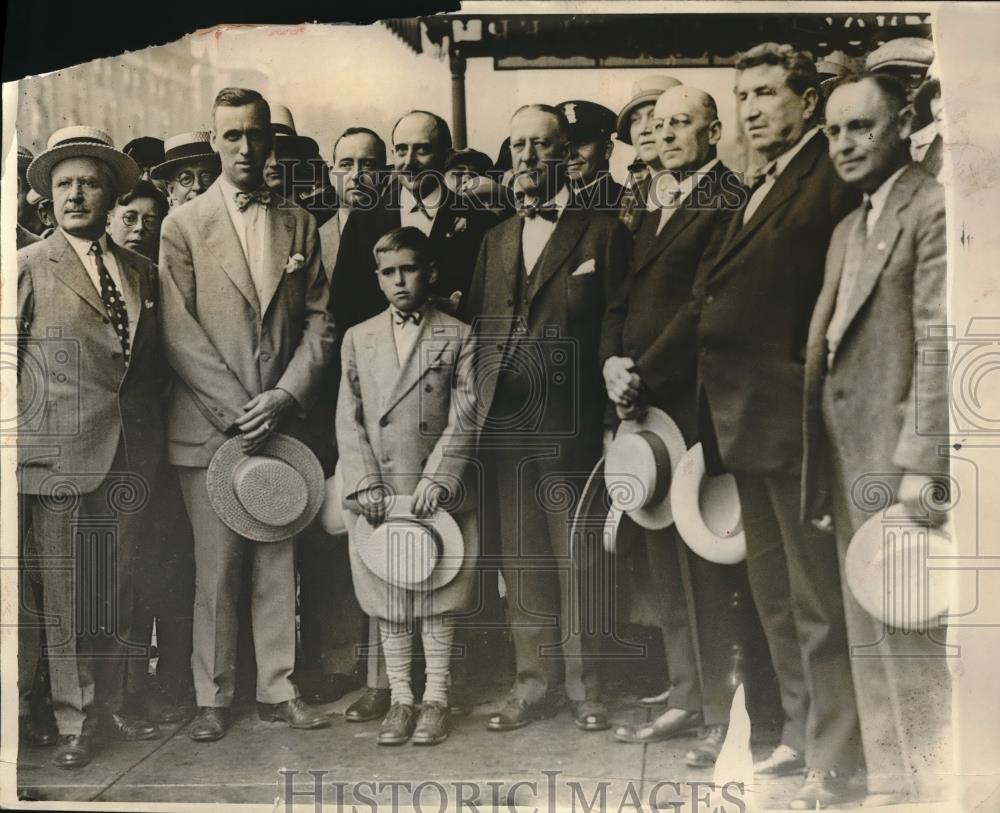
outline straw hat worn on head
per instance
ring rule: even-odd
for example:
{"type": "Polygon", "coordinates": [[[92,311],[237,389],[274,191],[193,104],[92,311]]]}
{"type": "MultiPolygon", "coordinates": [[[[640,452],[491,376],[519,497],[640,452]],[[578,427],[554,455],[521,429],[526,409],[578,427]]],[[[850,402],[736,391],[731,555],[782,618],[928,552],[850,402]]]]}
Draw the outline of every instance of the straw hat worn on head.
{"type": "Polygon", "coordinates": [[[321,464],[309,448],[295,438],[279,433],[273,433],[259,450],[249,456],[243,452],[239,436],[232,438],[221,445],[210,462],[207,472],[207,488],[212,506],[223,523],[246,539],[262,542],[289,540],[303,530],[319,512],[324,496],[324,478],[321,464]]]}
{"type": "Polygon", "coordinates": [[[927,68],[932,63],[934,56],[934,48],[930,40],[917,37],[902,37],[887,41],[869,54],[866,59],[865,66],[868,71],[877,71],[889,67],[927,68]]]}
{"type": "Polygon", "coordinates": [[[746,543],[742,521],[741,508],[735,478],[730,474],[706,476],[702,443],[696,443],[685,455],[675,472],[670,492],[670,500],[677,529],[685,543],[697,554],[706,560],[719,564],[734,564],[746,559],[746,543]]]}
{"type": "Polygon", "coordinates": [[[952,534],[947,524],[937,529],[906,516],[907,508],[898,504],[872,516],[857,530],[848,546],[845,559],[845,579],[856,600],[873,617],[892,627],[907,630],[925,630],[939,625],[941,617],[948,612],[955,575],[955,570],[934,569],[930,566],[935,558],[940,559],[956,555],[952,534]]]}
{"type": "Polygon", "coordinates": [[[193,131],[179,134],[170,137],[164,143],[164,157],[163,162],[154,167],[150,174],[153,179],[158,180],[169,181],[180,166],[191,162],[196,159],[212,159],[221,172],[221,160],[216,152],[212,149],[211,140],[211,133],[207,131],[193,131]]]}
{"type": "Polygon", "coordinates": [[[275,138],[275,149],[285,146],[305,156],[319,155],[319,148],[317,142],[310,137],[298,135],[290,109],[280,104],[270,103],[271,128],[275,138]]]}
{"type": "Polygon", "coordinates": [[[365,566],[373,575],[390,585],[417,591],[435,590],[451,582],[458,573],[464,560],[464,541],[457,522],[446,512],[439,510],[427,518],[419,519],[412,514],[412,495],[396,495],[387,498],[386,520],[375,529],[362,515],[358,517],[351,532],[353,545],[365,566]]]}
{"type": "Polygon", "coordinates": [[[28,183],[44,197],[52,198],[51,175],[56,165],[64,160],[72,158],[92,158],[102,161],[110,170],[114,178],[115,194],[120,195],[130,190],[139,179],[140,169],[133,159],[115,148],[111,137],[103,131],[87,126],[70,126],[54,132],[48,140],[47,149],[33,160],[27,170],[28,183]]]}
{"type": "Polygon", "coordinates": [[[674,522],[669,495],[674,472],[687,450],[681,431],[673,420],[662,410],[650,407],[644,416],[637,420],[626,420],[621,423],[607,451],[604,468],[605,484],[613,506],[627,513],[634,522],[642,527],[655,530],[667,527],[674,522]]]}
{"type": "Polygon", "coordinates": [[[618,114],[616,130],[618,140],[631,145],[630,124],[630,114],[638,107],[655,102],[663,92],[682,84],[678,79],[664,75],[655,75],[641,78],[634,83],[630,99],[618,114]]]}
{"type": "Polygon", "coordinates": [[[24,147],[18,146],[17,151],[17,168],[19,173],[24,173],[34,158],[33,153],[28,149],[24,147]]]}

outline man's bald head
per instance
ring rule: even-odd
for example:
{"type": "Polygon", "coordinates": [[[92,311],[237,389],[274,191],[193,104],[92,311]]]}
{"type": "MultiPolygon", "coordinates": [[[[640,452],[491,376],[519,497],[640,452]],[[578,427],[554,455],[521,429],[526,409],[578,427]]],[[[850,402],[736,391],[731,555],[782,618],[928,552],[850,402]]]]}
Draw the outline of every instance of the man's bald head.
{"type": "Polygon", "coordinates": [[[721,123],[718,118],[717,106],[713,97],[701,89],[684,85],[668,89],[657,99],[654,109],[654,135],[656,139],[660,160],[664,168],[674,173],[694,171],[715,158],[717,144],[721,137],[721,123]]]}

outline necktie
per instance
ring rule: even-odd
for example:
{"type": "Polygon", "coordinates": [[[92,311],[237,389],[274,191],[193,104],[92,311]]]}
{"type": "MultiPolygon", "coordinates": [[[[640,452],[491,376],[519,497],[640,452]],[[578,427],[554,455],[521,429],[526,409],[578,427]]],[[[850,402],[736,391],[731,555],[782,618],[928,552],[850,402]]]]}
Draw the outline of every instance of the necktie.
{"type": "Polygon", "coordinates": [[[268,206],[271,201],[271,194],[269,189],[261,189],[254,192],[247,192],[239,191],[235,193],[235,199],[239,212],[245,212],[251,203],[257,203],[264,206],[268,206]]]}
{"type": "Polygon", "coordinates": [[[750,193],[747,205],[744,210],[741,221],[744,225],[751,219],[765,198],[768,191],[761,188],[769,181],[776,177],[776,162],[772,162],[761,171],[756,177],[750,188],[750,193]]]}
{"type": "Polygon", "coordinates": [[[862,221],[864,226],[866,239],[870,234],[872,224],[869,223],[869,219],[873,208],[870,196],[866,195],[865,194],[862,205],[862,221]]]}
{"type": "Polygon", "coordinates": [[[114,282],[103,260],[103,252],[98,242],[93,242],[90,247],[89,253],[94,256],[100,284],[101,296],[107,315],[121,343],[124,359],[127,365],[130,355],[129,319],[121,294],[114,282]]]}
{"type": "Polygon", "coordinates": [[[410,209],[410,213],[421,212],[424,216],[430,220],[433,220],[433,216],[429,211],[422,199],[414,195],[414,204],[410,209]]]}
{"type": "Polygon", "coordinates": [[[522,205],[517,210],[518,216],[529,220],[538,217],[552,223],[556,222],[558,218],[558,208],[553,204],[545,205],[522,205]]]}
{"type": "Polygon", "coordinates": [[[394,318],[397,325],[403,325],[408,322],[412,322],[415,326],[419,326],[422,318],[422,313],[419,311],[410,311],[406,312],[393,309],[394,318]]]}

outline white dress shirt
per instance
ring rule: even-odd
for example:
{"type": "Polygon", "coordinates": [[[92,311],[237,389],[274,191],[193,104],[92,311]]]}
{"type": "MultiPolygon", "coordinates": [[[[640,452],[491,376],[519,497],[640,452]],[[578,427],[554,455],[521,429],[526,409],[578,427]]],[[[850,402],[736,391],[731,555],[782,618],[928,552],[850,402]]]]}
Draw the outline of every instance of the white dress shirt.
{"type": "Polygon", "coordinates": [[[444,200],[444,192],[440,186],[435,186],[434,190],[422,199],[423,208],[409,188],[401,183],[400,188],[400,213],[401,227],[416,227],[426,235],[429,236],[439,210],[444,200]]]}
{"type": "Polygon", "coordinates": [[[553,198],[543,204],[543,207],[555,206],[557,216],[556,221],[551,222],[540,216],[524,217],[522,228],[522,257],[527,275],[530,276],[541,254],[556,228],[558,222],[570,199],[570,189],[564,184],[553,198]]]}
{"type": "Polygon", "coordinates": [[[259,302],[263,302],[264,285],[267,275],[264,258],[268,256],[270,221],[268,208],[254,201],[244,211],[240,211],[236,202],[236,194],[241,191],[229,182],[224,176],[220,176],[219,181],[227,211],[239,239],[251,276],[259,302]]]}
{"type": "Polygon", "coordinates": [[[656,187],[655,194],[650,194],[647,203],[647,209],[651,211],[660,210],[660,219],[657,229],[657,235],[661,232],[673,214],[692,192],[695,187],[712,168],[721,160],[716,157],[678,182],[672,173],[666,171],[656,174],[656,187]]]}
{"type": "MultiPolygon", "coordinates": [[[[420,324],[408,319],[400,322],[401,312],[394,307],[390,307],[390,317],[392,321],[393,333],[399,366],[403,367],[405,362],[413,350],[420,331],[420,324]]],[[[421,320],[426,317],[425,308],[421,308],[416,311],[421,320]]]]}
{"type": "Polygon", "coordinates": [[[742,220],[744,224],[748,222],[766,197],[778,178],[797,154],[819,131],[819,127],[814,127],[804,133],[797,143],[778,157],[767,164],[762,169],[760,175],[764,176],[764,181],[753,193],[744,211],[742,220]]]}
{"type": "Polygon", "coordinates": [[[140,304],[133,295],[133,291],[128,287],[123,285],[120,270],[113,251],[109,251],[109,242],[106,234],[102,235],[98,241],[73,236],[63,230],[64,237],[80,259],[99,295],[101,294],[101,286],[95,257],[90,251],[92,243],[98,242],[101,247],[103,262],[120,294],[125,305],[129,320],[129,328],[130,340],[134,339],[136,326],[140,310],[140,304]]]}

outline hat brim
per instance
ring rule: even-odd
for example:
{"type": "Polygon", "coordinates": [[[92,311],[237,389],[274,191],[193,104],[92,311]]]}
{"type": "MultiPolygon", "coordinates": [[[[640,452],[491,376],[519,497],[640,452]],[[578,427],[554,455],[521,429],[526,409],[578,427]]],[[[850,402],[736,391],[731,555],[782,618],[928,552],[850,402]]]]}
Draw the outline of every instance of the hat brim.
{"type": "Polygon", "coordinates": [[[214,159],[214,163],[218,165],[218,169],[221,174],[221,160],[217,152],[211,151],[207,153],[198,154],[167,160],[151,169],[150,173],[150,177],[156,180],[166,181],[170,181],[172,177],[179,167],[197,161],[211,160],[214,159]]]}
{"type": "Polygon", "coordinates": [[[917,523],[895,522],[885,518],[893,514],[904,515],[906,510],[897,505],[871,516],[853,536],[846,552],[844,570],[848,587],[860,606],[874,618],[893,627],[906,630],[923,629],[939,625],[943,616],[947,614],[956,571],[929,568],[929,562],[955,555],[955,547],[948,528],[931,528],[917,523]]]}
{"type": "MultiPolygon", "coordinates": [[[[442,543],[441,554],[429,578],[421,584],[416,585],[399,583],[388,570],[386,558],[380,555],[385,547],[371,543],[371,537],[378,529],[371,525],[364,516],[359,516],[350,530],[351,542],[365,566],[375,576],[388,584],[418,592],[428,592],[447,585],[457,576],[465,559],[463,536],[456,520],[445,511],[438,510],[430,517],[420,521],[432,523],[442,543]]],[[[412,512],[413,495],[395,495],[387,498],[386,523],[394,519],[411,520],[415,518],[412,512]]]]}
{"type": "Polygon", "coordinates": [[[730,473],[707,478],[702,443],[696,443],[686,454],[675,471],[670,491],[670,501],[677,530],[688,547],[704,559],[719,564],[735,564],[746,559],[746,540],[743,528],[740,501],[734,478],[730,473]]]}
{"type": "Polygon", "coordinates": [[[274,139],[274,146],[276,147],[280,145],[286,148],[289,148],[296,153],[298,157],[304,158],[320,156],[318,143],[310,137],[297,135],[283,134],[275,134],[274,139]]]}
{"type": "Polygon", "coordinates": [[[138,165],[132,158],[120,151],[102,144],[87,142],[69,142],[57,146],[38,155],[29,166],[27,172],[27,179],[30,185],[44,197],[52,199],[51,175],[54,168],[62,161],[73,158],[92,158],[101,161],[109,167],[115,180],[115,196],[123,194],[133,188],[139,179],[140,169],[138,165]]]}
{"type": "Polygon", "coordinates": [[[284,434],[274,432],[254,455],[278,458],[296,470],[306,482],[307,492],[306,505],[302,512],[293,522],[280,526],[268,525],[250,514],[243,506],[235,492],[233,475],[237,464],[248,456],[243,452],[239,437],[231,438],[221,445],[210,461],[206,475],[206,484],[212,507],[225,525],[244,538],[258,542],[276,542],[293,538],[312,522],[323,504],[325,488],[322,466],[313,452],[303,442],[284,434]]]}
{"type": "Polygon", "coordinates": [[[652,103],[654,104],[664,91],[650,91],[639,96],[635,97],[627,103],[619,113],[617,118],[616,133],[618,140],[627,144],[632,144],[630,132],[630,123],[629,119],[633,111],[639,107],[652,103]]]}
{"type": "MultiPolygon", "coordinates": [[[[641,420],[625,420],[619,425],[615,438],[628,434],[632,434],[642,431],[651,431],[662,439],[667,450],[670,462],[672,480],[678,467],[688,450],[682,432],[672,418],[660,409],[650,407],[641,420]]],[[[629,516],[638,526],[651,530],[659,530],[667,527],[675,522],[670,497],[673,483],[662,498],[648,505],[628,511],[629,516]]]]}

